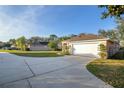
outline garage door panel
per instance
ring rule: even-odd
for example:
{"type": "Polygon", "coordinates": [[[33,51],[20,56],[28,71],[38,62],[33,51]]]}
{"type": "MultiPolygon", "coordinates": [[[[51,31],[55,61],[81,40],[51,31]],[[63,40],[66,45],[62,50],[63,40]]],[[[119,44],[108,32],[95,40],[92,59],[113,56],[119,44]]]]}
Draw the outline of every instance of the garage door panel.
{"type": "Polygon", "coordinates": [[[74,44],[73,47],[73,54],[97,54],[98,53],[97,48],[98,50],[98,44],[74,44]]]}

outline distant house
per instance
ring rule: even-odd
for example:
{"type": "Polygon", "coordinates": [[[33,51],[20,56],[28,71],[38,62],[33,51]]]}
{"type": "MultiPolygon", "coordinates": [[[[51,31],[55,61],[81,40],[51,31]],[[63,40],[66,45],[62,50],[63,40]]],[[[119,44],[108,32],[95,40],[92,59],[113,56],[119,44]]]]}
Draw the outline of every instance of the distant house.
{"type": "Polygon", "coordinates": [[[34,51],[38,51],[42,50],[46,51],[47,50],[52,50],[48,47],[48,43],[50,42],[48,42],[42,41],[44,42],[40,42],[33,44],[32,43],[29,47],[29,50],[34,51]]]}
{"type": "Polygon", "coordinates": [[[104,44],[106,46],[107,50],[108,57],[109,56],[111,56],[117,52],[118,52],[118,51],[120,47],[119,43],[118,43],[114,41],[112,41],[107,38],[101,37],[102,36],[92,35],[81,35],[79,36],[73,37],[70,39],[66,40],[62,42],[62,46],[66,46],[65,45],[69,47],[69,50],[70,54],[77,55],[88,54],[88,55],[90,54],[98,57],[99,50],[99,46],[100,44],[104,44]]]}

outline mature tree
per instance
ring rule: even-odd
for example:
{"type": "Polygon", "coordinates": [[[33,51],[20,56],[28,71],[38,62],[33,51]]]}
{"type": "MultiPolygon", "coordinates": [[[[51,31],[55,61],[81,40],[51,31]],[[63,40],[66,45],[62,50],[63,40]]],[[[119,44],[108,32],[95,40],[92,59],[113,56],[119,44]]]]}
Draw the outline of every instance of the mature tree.
{"type": "Polygon", "coordinates": [[[58,48],[58,42],[56,41],[51,41],[48,43],[48,47],[49,47],[53,50],[57,50],[58,48]]]}
{"type": "Polygon", "coordinates": [[[21,37],[16,40],[16,45],[18,49],[25,51],[26,49],[26,38],[23,36],[21,37]]]}
{"type": "Polygon", "coordinates": [[[116,30],[112,29],[110,30],[106,30],[108,31],[103,30],[99,30],[98,33],[98,35],[108,38],[111,40],[115,41],[119,41],[119,32],[116,30]]]}
{"type": "Polygon", "coordinates": [[[124,19],[123,18],[121,19],[117,19],[116,23],[117,21],[117,27],[119,35],[119,39],[122,47],[123,46],[124,48],[124,19]]]}
{"type": "Polygon", "coordinates": [[[32,45],[33,43],[31,39],[26,39],[27,46],[28,45],[32,45]]]}
{"type": "Polygon", "coordinates": [[[0,42],[0,48],[10,47],[11,46],[9,42],[0,42]]]}
{"type": "Polygon", "coordinates": [[[58,35],[52,34],[49,36],[50,40],[57,40],[58,37],[56,36],[58,35]]]}
{"type": "Polygon", "coordinates": [[[45,37],[41,37],[35,36],[36,37],[31,37],[31,38],[27,40],[28,44],[39,44],[41,42],[49,42],[50,41],[49,38],[45,37]]]}
{"type": "Polygon", "coordinates": [[[103,30],[105,29],[101,29],[98,31],[98,35],[105,37],[107,37],[107,31],[103,30]]]}
{"type": "Polygon", "coordinates": [[[112,30],[108,30],[107,35],[108,33],[108,38],[111,40],[115,41],[119,41],[119,32],[117,30],[111,29],[112,30]]]}
{"type": "Polygon", "coordinates": [[[35,36],[36,37],[32,37],[27,41],[31,43],[29,44],[36,44],[40,42],[41,41],[41,37],[35,36]]]}
{"type": "Polygon", "coordinates": [[[8,42],[12,45],[16,46],[14,45],[16,45],[16,40],[14,39],[10,39],[8,42]]]}
{"type": "Polygon", "coordinates": [[[63,36],[59,38],[59,41],[62,41],[67,40],[71,38],[71,36],[63,36]]]}
{"type": "Polygon", "coordinates": [[[117,28],[116,31],[109,31],[107,32],[107,36],[111,36],[113,40],[114,39],[115,39],[119,41],[122,47],[124,47],[124,17],[123,19],[124,11],[124,5],[102,5],[98,7],[103,8],[105,8],[105,10],[102,14],[102,17],[103,19],[109,17],[110,16],[111,17],[115,17],[116,19],[117,24],[117,28]]]}
{"type": "Polygon", "coordinates": [[[102,14],[102,17],[103,19],[109,17],[109,16],[112,17],[121,17],[124,13],[124,5],[101,5],[98,7],[103,8],[105,8],[105,10],[102,14]]]}
{"type": "Polygon", "coordinates": [[[124,47],[124,19],[122,18],[118,18],[117,20],[116,18],[117,27],[115,29],[107,30],[108,31],[103,30],[99,30],[98,33],[100,35],[108,38],[112,40],[120,42],[121,46],[124,47]]]}
{"type": "Polygon", "coordinates": [[[117,28],[120,34],[120,38],[124,40],[124,19],[119,19],[115,22],[117,22],[117,28]]]}

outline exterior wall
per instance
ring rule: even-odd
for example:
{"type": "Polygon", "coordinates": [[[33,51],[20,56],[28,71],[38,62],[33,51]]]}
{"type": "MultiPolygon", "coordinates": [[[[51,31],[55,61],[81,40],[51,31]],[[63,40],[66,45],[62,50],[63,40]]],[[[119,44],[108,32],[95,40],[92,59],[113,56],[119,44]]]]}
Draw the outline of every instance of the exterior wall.
{"type": "Polygon", "coordinates": [[[34,51],[33,50],[35,51],[42,50],[46,51],[44,50],[50,50],[50,48],[48,46],[44,45],[36,46],[38,45],[32,45],[31,47],[30,45],[30,50],[34,51]]]}

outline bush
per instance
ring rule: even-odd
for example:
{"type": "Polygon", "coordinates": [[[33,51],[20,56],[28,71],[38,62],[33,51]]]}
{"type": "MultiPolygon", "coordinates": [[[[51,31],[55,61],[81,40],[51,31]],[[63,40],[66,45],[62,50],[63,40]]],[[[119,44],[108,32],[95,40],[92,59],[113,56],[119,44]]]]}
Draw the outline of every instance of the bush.
{"type": "Polygon", "coordinates": [[[69,47],[67,45],[63,45],[62,49],[62,53],[65,55],[69,55],[70,54],[69,51],[69,47]]]}
{"type": "Polygon", "coordinates": [[[52,49],[53,50],[57,50],[58,48],[58,43],[55,41],[51,41],[48,43],[48,47],[52,49]]]}
{"type": "Polygon", "coordinates": [[[106,59],[107,57],[107,53],[105,52],[99,52],[99,55],[102,59],[106,59]]]}
{"type": "Polygon", "coordinates": [[[104,44],[100,44],[99,46],[99,50],[102,52],[106,52],[106,50],[107,50],[105,45],[104,44]]]}
{"type": "Polygon", "coordinates": [[[107,57],[107,50],[105,45],[104,44],[100,44],[99,46],[99,50],[100,52],[98,54],[102,59],[106,59],[107,57]]]}

